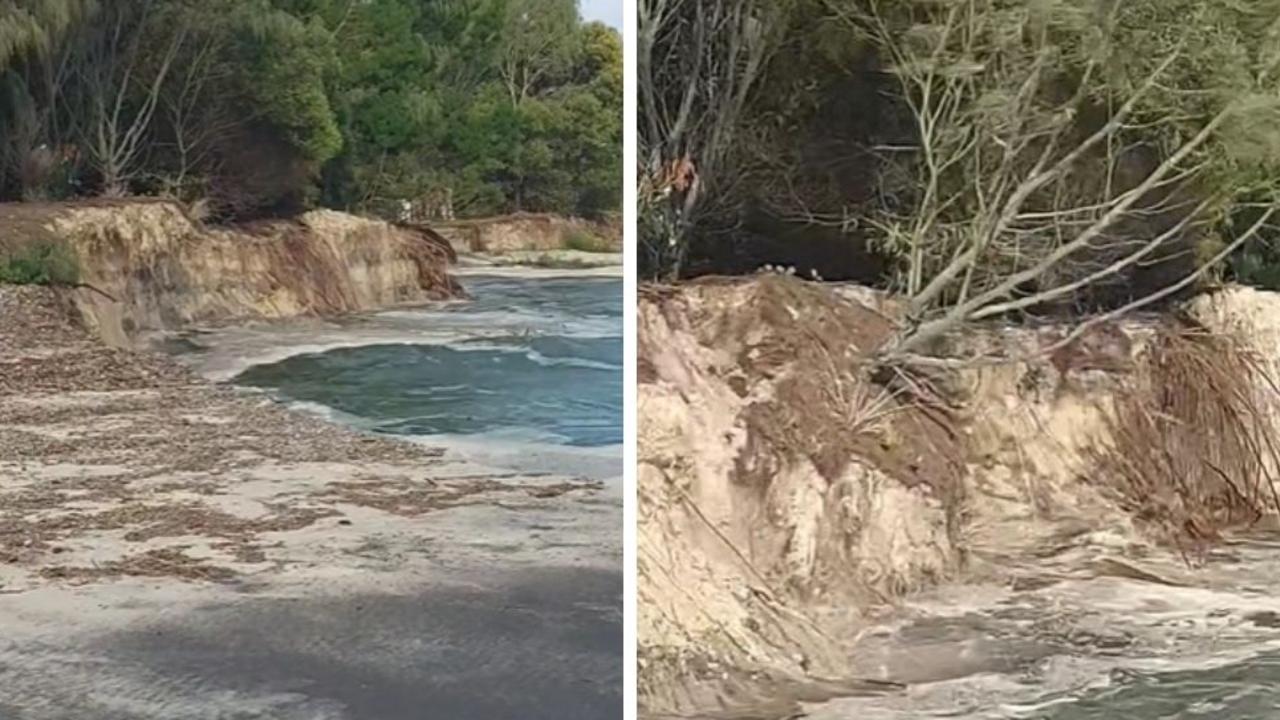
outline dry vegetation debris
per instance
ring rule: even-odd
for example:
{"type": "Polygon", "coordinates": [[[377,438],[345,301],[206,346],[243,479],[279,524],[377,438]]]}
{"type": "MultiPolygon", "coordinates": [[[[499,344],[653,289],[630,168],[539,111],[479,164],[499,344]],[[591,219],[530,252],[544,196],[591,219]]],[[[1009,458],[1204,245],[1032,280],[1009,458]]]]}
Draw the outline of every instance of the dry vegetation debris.
{"type": "Polygon", "coordinates": [[[407,522],[433,511],[517,494],[537,502],[578,490],[599,488],[599,484],[516,477],[433,477],[442,460],[439,449],[365,434],[288,410],[261,395],[207,384],[174,360],[160,355],[107,348],[80,330],[58,292],[47,288],[0,286],[0,585],[11,571],[24,571],[46,580],[94,581],[123,576],[168,576],[191,580],[223,581],[235,577],[237,567],[279,561],[297,548],[280,547],[293,534],[312,532],[326,519],[353,537],[378,528],[361,528],[342,517],[353,509],[372,510],[407,522]]]}

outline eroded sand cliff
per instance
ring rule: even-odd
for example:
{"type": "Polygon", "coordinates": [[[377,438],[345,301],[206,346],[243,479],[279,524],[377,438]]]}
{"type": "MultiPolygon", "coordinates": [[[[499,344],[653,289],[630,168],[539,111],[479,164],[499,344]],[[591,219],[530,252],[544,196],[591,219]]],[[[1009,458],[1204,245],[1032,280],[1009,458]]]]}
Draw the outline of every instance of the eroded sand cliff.
{"type": "Polygon", "coordinates": [[[1044,583],[1048,557],[1066,573],[1142,575],[1145,557],[1193,555],[1223,527],[1254,522],[1275,503],[1261,496],[1274,469],[1274,453],[1264,448],[1273,428],[1275,397],[1266,372],[1280,354],[1280,298],[1236,287],[1199,299],[1178,313],[1103,324],[1064,346],[1065,327],[985,327],[950,340],[954,354],[990,353],[1007,359],[946,373],[886,374],[867,357],[893,331],[898,314],[893,299],[857,288],[837,288],[768,276],[736,281],[704,281],[643,292],[639,310],[639,643],[641,700],[649,715],[748,709],[785,714],[793,700],[854,694],[913,677],[902,668],[871,672],[853,648],[860,633],[911,594],[941,584],[979,579],[1016,587],[1044,583]],[[1231,419],[1233,408],[1247,408],[1256,418],[1231,419]]]}
{"type": "Polygon", "coordinates": [[[543,252],[571,249],[575,242],[585,242],[594,246],[595,252],[622,252],[622,233],[620,225],[597,222],[540,213],[517,213],[499,217],[431,223],[433,227],[460,253],[482,253],[500,255],[526,252],[543,252]]]}
{"type": "Polygon", "coordinates": [[[192,221],[176,204],[143,201],[99,204],[0,206],[0,228],[5,231],[4,245],[11,249],[29,241],[63,243],[77,257],[83,286],[72,295],[86,325],[111,345],[127,345],[145,333],[194,325],[362,311],[400,304],[460,296],[462,290],[447,274],[453,251],[443,242],[429,234],[332,211],[312,211],[290,221],[273,221],[231,228],[206,227],[192,221]]]}

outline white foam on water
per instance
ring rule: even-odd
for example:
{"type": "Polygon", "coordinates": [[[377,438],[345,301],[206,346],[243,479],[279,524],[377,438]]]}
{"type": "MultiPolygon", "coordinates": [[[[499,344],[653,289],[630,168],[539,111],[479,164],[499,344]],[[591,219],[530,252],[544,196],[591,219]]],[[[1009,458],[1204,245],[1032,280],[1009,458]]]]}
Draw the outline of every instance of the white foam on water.
{"type": "MultiPolygon", "coordinates": [[[[992,586],[944,586],[904,605],[900,620],[874,629],[872,643],[853,647],[866,676],[895,680],[895,673],[917,673],[905,691],[873,697],[843,698],[806,707],[807,717],[817,720],[901,720],[936,717],[970,720],[1029,720],[1062,711],[1099,692],[1119,690],[1128,677],[1187,672],[1203,673],[1252,661],[1280,652],[1280,630],[1250,619],[1260,613],[1280,613],[1280,583],[1274,549],[1264,545],[1243,551],[1235,562],[1200,570],[1201,587],[1179,587],[1114,577],[1069,580],[1034,591],[1017,593],[992,586]]],[[[1201,703],[1206,707],[1223,705],[1242,692],[1223,686],[1221,696],[1201,703]]]]}
{"type": "Polygon", "coordinates": [[[589,447],[565,445],[532,428],[506,428],[482,433],[463,435],[422,435],[409,437],[413,441],[444,449],[446,456],[496,469],[523,473],[573,476],[600,481],[612,490],[620,492],[622,484],[623,445],[593,446],[589,447]]]}
{"type": "Polygon", "coordinates": [[[180,358],[203,377],[214,382],[228,382],[253,367],[278,363],[299,356],[319,354],[335,350],[384,345],[448,345],[462,342],[469,338],[460,334],[425,336],[419,335],[397,335],[391,334],[370,336],[358,333],[343,337],[328,338],[313,333],[291,342],[288,332],[277,332],[259,339],[244,335],[224,335],[223,339],[213,341],[203,353],[184,356],[180,358]]]}
{"type": "Polygon", "coordinates": [[[1031,720],[1045,717],[1046,713],[1074,705],[1090,695],[1118,687],[1126,673],[1149,674],[1183,672],[1206,672],[1250,661],[1262,655],[1280,650],[1280,641],[1269,640],[1232,651],[1185,655],[1177,657],[1114,658],[1059,655],[1040,660],[1032,671],[1020,673],[981,672],[958,678],[912,685],[902,692],[868,697],[841,698],[829,702],[807,705],[805,717],[814,720],[910,720],[916,718],[950,718],[968,720],[1031,720]]]}
{"type": "Polygon", "coordinates": [[[618,318],[603,316],[574,317],[547,315],[544,311],[517,309],[489,310],[468,310],[464,312],[445,312],[446,308],[434,306],[421,306],[381,311],[369,317],[368,329],[375,329],[377,320],[399,321],[410,324],[398,326],[400,330],[441,325],[460,331],[471,330],[482,332],[496,328],[506,328],[513,332],[523,332],[561,335],[569,337],[603,337],[619,335],[618,318]]]}
{"type": "MultiPolygon", "coordinates": [[[[474,434],[397,435],[393,437],[443,450],[448,458],[477,468],[533,475],[564,476],[600,481],[609,489],[621,492],[623,445],[589,446],[571,446],[563,443],[563,438],[534,428],[503,428],[474,434]]],[[[376,422],[312,401],[287,400],[287,405],[292,409],[319,417],[327,421],[365,430],[376,430],[376,422]]]]}
{"type": "Polygon", "coordinates": [[[624,274],[624,265],[611,265],[587,268],[546,268],[514,265],[510,266],[479,265],[477,266],[460,266],[452,269],[451,274],[464,277],[479,276],[488,276],[510,278],[540,279],[551,278],[622,278],[624,274]]]}
{"type": "MultiPolygon", "coordinates": [[[[460,300],[391,309],[335,321],[310,319],[256,324],[201,333],[191,339],[201,350],[179,356],[200,374],[217,382],[228,382],[254,366],[281,362],[295,356],[326,353],[333,350],[385,345],[426,345],[444,347],[461,352],[485,351],[518,354],[543,367],[564,366],[621,373],[621,365],[587,358],[549,356],[534,349],[533,341],[541,337],[559,337],[578,340],[619,338],[621,334],[621,319],[601,314],[576,315],[519,306],[521,294],[512,297],[510,306],[499,309],[475,307],[479,299],[490,299],[480,287],[477,301],[460,300]]],[[[470,435],[397,436],[444,449],[450,457],[505,471],[587,477],[621,487],[622,446],[582,448],[568,445],[565,438],[534,428],[503,428],[470,435]]],[[[609,268],[562,270],[522,267],[476,267],[458,273],[475,278],[547,280],[617,278],[621,274],[609,268]]],[[[330,421],[368,431],[377,431],[380,423],[318,403],[280,398],[294,408],[330,421]]]]}
{"type": "MultiPolygon", "coordinates": [[[[602,315],[573,316],[534,308],[470,309],[470,300],[452,300],[411,307],[401,307],[335,321],[306,318],[276,322],[265,322],[206,331],[188,338],[199,350],[178,356],[199,374],[215,382],[226,382],[254,366],[281,362],[295,356],[324,353],[333,350],[382,345],[438,345],[460,350],[479,348],[510,350],[512,344],[499,342],[506,339],[554,336],[576,339],[601,339],[621,337],[621,320],[617,317],[602,315]],[[490,347],[476,342],[487,339],[496,340],[490,347]]],[[[575,270],[550,273],[531,268],[480,268],[470,275],[532,280],[613,277],[589,271],[575,270]]]]}
{"type": "MultiPolygon", "coordinates": [[[[455,342],[439,343],[439,345],[458,352],[492,352],[521,355],[533,363],[545,367],[571,367],[584,369],[622,372],[622,365],[574,357],[549,357],[538,351],[533,349],[527,343],[513,343],[511,336],[496,336],[491,338],[469,339],[463,342],[455,342]]],[[[598,338],[579,338],[577,339],[596,339],[598,338]]]]}

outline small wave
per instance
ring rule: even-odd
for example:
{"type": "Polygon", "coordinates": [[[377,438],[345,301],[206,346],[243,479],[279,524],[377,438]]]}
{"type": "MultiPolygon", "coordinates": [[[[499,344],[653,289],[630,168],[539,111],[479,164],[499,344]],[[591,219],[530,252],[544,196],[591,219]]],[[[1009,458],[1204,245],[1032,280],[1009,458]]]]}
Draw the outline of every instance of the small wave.
{"type": "MultiPolygon", "coordinates": [[[[445,344],[444,347],[460,352],[496,352],[522,356],[531,362],[543,367],[566,367],[607,372],[620,372],[624,369],[621,360],[621,337],[615,337],[618,341],[615,354],[613,346],[599,349],[593,343],[577,342],[566,342],[567,338],[557,336],[537,338],[501,336],[445,344]],[[618,356],[618,361],[612,362],[607,358],[618,356]]],[[[575,338],[575,340],[610,340],[614,337],[604,338],[575,338]]]]}
{"type": "Polygon", "coordinates": [[[571,367],[612,372],[618,372],[624,369],[622,365],[605,363],[596,361],[577,358],[553,358],[547,357],[536,351],[531,350],[524,354],[526,358],[535,363],[547,367],[571,367]]]}
{"type": "Polygon", "coordinates": [[[525,266],[483,266],[459,267],[452,269],[451,273],[461,277],[489,277],[527,279],[567,278],[571,279],[586,278],[623,278],[625,267],[621,265],[611,265],[588,268],[544,268],[525,266]]]}
{"type": "Polygon", "coordinates": [[[623,476],[623,445],[608,445],[589,447],[565,445],[556,437],[535,428],[519,427],[506,427],[479,433],[462,435],[450,434],[417,435],[408,437],[412,441],[444,449],[447,456],[452,455],[464,461],[498,469],[525,473],[561,475],[586,478],[600,481],[620,493],[623,476]]]}
{"type": "Polygon", "coordinates": [[[192,367],[199,375],[214,382],[227,382],[255,367],[276,364],[296,357],[321,355],[332,351],[382,345],[448,345],[466,340],[468,336],[461,334],[442,334],[432,337],[391,333],[374,335],[359,333],[344,337],[334,337],[329,333],[316,332],[305,334],[291,332],[233,331],[221,331],[218,336],[209,340],[200,353],[177,356],[180,360],[192,367]]]}
{"type": "MultiPolygon", "coordinates": [[[[391,346],[447,347],[458,351],[483,350],[506,352],[529,352],[535,339],[541,335],[515,336],[500,329],[487,336],[482,332],[453,332],[411,333],[389,329],[385,331],[365,330],[338,336],[332,331],[289,332],[282,329],[275,331],[252,329],[221,331],[194,352],[177,355],[200,375],[214,382],[226,382],[254,367],[275,364],[303,356],[316,356],[338,350],[391,346]]],[[[598,340],[621,339],[620,334],[602,323],[600,327],[583,327],[569,335],[557,336],[579,340],[598,340]]],[[[602,363],[596,369],[618,370],[622,366],[602,363]]]]}

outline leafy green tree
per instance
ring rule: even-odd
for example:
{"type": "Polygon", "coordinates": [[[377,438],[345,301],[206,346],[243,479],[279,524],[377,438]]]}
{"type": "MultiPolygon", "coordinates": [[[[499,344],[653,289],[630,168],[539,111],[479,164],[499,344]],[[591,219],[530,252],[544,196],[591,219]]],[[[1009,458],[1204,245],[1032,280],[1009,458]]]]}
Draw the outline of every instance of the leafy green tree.
{"type": "Polygon", "coordinates": [[[1280,206],[1275,122],[1280,112],[1280,77],[1275,73],[1271,35],[1254,27],[1276,28],[1280,7],[1241,4],[1140,0],[1122,3],[1091,3],[1064,0],[1032,3],[973,0],[942,5],[926,2],[831,2],[854,36],[870,36],[915,128],[895,162],[902,182],[881,187],[882,205],[866,215],[882,247],[900,259],[899,288],[907,295],[916,325],[904,332],[889,352],[904,358],[968,322],[1094,295],[1099,303],[1119,313],[1158,302],[1186,289],[1256,235],[1280,206]],[[1196,243],[1241,214],[1253,215],[1219,252],[1196,253],[1196,243]]]}
{"type": "Polygon", "coordinates": [[[208,198],[218,215],[229,217],[292,211],[314,202],[396,216],[407,201],[444,196],[458,213],[477,214],[529,210],[597,214],[615,210],[620,201],[621,109],[621,43],[616,31],[579,22],[575,0],[145,0],[143,4],[108,6],[128,23],[98,23],[74,8],[91,8],[90,0],[32,0],[15,4],[0,2],[0,165],[0,196],[32,195],[54,175],[68,179],[62,192],[163,194],[191,201],[208,198]],[[91,123],[121,132],[85,132],[91,123]]]}
{"type": "Polygon", "coordinates": [[[71,24],[85,17],[97,4],[92,0],[0,0],[0,71],[4,71],[17,58],[31,51],[46,51],[57,42],[60,35],[71,24]]]}
{"type": "Polygon", "coordinates": [[[329,84],[338,68],[333,36],[318,19],[305,20],[280,10],[270,10],[254,3],[242,8],[237,19],[238,28],[236,53],[241,60],[240,78],[245,99],[253,103],[259,118],[283,130],[287,138],[306,160],[319,165],[333,158],[342,148],[343,140],[330,99],[329,84]]]}

